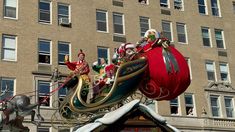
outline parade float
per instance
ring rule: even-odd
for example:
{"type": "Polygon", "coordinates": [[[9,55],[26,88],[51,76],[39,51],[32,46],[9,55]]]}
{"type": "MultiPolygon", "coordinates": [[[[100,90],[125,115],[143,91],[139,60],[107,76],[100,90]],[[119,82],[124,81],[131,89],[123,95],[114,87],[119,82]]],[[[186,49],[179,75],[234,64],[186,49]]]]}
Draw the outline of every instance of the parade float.
{"type": "MultiPolygon", "coordinates": [[[[127,43],[122,44],[117,48],[110,64],[103,60],[99,63],[93,63],[92,68],[98,74],[93,78],[89,77],[90,68],[89,64],[85,61],[85,54],[81,49],[78,54],[78,61],[70,63],[69,56],[65,55],[65,63],[71,71],[68,76],[64,81],[62,85],[50,92],[49,96],[56,91],[62,88],[67,90],[67,95],[57,105],[58,108],[52,116],[50,121],[54,127],[54,122],[61,121],[62,124],[71,125],[71,126],[75,124],[84,125],[95,119],[104,115],[108,112],[112,111],[137,98],[141,100],[146,104],[152,101],[170,100],[174,99],[186,90],[190,84],[190,77],[189,68],[185,59],[181,53],[171,45],[169,40],[153,29],[149,29],[145,34],[144,38],[137,42],[137,44],[127,43]]],[[[9,126],[17,122],[21,125],[14,125],[16,128],[28,130],[22,125],[23,117],[31,114],[33,123],[37,125],[43,120],[39,112],[40,106],[48,97],[35,104],[30,104],[30,98],[24,95],[17,95],[1,101],[1,125],[9,126]],[[37,112],[38,122],[34,122],[35,108],[38,108],[37,112]],[[15,119],[9,120],[9,115],[15,115],[15,119]]]]}
{"type": "MultiPolygon", "coordinates": [[[[70,62],[66,56],[66,63],[69,69],[73,71],[70,75],[70,80],[65,82],[62,87],[68,89],[68,94],[60,104],[58,111],[62,120],[66,122],[76,122],[85,123],[99,115],[103,115],[108,112],[116,109],[128,102],[137,98],[148,100],[155,100],[159,101],[164,100],[170,100],[174,99],[186,90],[190,84],[190,76],[188,64],[182,54],[170,44],[168,39],[163,37],[155,30],[152,29],[147,31],[144,38],[135,45],[131,43],[125,43],[118,47],[112,59],[113,64],[109,64],[102,65],[103,69],[95,68],[93,63],[92,68],[98,70],[100,74],[99,77],[93,80],[89,78],[88,74],[89,72],[89,67],[85,61],[85,54],[80,51],[78,55],[78,62],[70,62]]],[[[57,120],[56,113],[52,119],[53,120],[57,120]]]]}

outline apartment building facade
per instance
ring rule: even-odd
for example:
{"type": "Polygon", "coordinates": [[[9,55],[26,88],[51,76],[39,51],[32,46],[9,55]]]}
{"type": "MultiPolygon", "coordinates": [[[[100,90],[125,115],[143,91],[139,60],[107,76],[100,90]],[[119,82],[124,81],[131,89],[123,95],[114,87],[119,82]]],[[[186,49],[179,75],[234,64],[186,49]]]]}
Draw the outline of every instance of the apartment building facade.
{"type": "MultiPolygon", "coordinates": [[[[0,6],[0,45],[1,49],[0,53],[0,91],[8,90],[8,96],[19,94],[33,95],[32,102],[36,102],[42,98],[57,86],[52,85],[51,74],[56,66],[64,76],[70,72],[64,64],[64,55],[69,54],[70,60],[76,61],[79,50],[81,48],[86,55],[86,59],[90,65],[99,58],[107,58],[111,63],[110,58],[113,54],[115,49],[122,43],[129,42],[135,43],[142,37],[147,29],[153,28],[162,32],[171,42],[185,57],[188,62],[190,69],[192,82],[187,91],[174,100],[156,102],[152,106],[156,112],[165,117],[170,124],[183,131],[235,131],[235,88],[234,84],[235,78],[235,62],[232,58],[235,54],[234,50],[235,39],[233,39],[235,32],[235,0],[229,0],[130,0],[126,1],[122,0],[88,0],[84,1],[76,0],[33,0],[29,1],[19,0],[2,0],[0,6]]],[[[53,105],[56,100],[63,98],[66,94],[66,90],[60,90],[47,99],[47,104],[41,108],[41,114],[45,117],[45,121],[38,127],[30,123],[29,117],[26,118],[25,124],[30,127],[30,131],[70,131],[66,128],[56,129],[51,126],[51,115],[56,109],[53,105]]]]}

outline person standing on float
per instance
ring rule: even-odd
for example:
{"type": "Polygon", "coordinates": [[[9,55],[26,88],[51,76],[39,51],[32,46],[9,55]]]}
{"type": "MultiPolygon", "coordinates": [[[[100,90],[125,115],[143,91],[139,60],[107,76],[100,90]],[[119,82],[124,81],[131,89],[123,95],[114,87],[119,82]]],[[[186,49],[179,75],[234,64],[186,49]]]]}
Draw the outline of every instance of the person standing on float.
{"type": "Polygon", "coordinates": [[[90,82],[90,79],[88,75],[90,71],[88,63],[85,60],[85,55],[82,51],[81,49],[80,52],[78,54],[78,60],[75,62],[71,62],[69,61],[69,57],[67,54],[65,57],[65,63],[70,70],[74,71],[75,76],[77,74],[79,74],[86,82],[90,82]]]}
{"type": "Polygon", "coordinates": [[[73,71],[71,78],[72,77],[73,77],[77,75],[81,75],[80,76],[85,82],[86,86],[82,91],[83,94],[81,94],[81,97],[86,103],[89,91],[90,79],[89,75],[88,75],[90,71],[88,63],[85,60],[85,55],[80,48],[80,52],[78,54],[78,60],[74,62],[70,62],[69,60],[69,56],[67,54],[65,57],[65,63],[69,69],[73,71]]]}

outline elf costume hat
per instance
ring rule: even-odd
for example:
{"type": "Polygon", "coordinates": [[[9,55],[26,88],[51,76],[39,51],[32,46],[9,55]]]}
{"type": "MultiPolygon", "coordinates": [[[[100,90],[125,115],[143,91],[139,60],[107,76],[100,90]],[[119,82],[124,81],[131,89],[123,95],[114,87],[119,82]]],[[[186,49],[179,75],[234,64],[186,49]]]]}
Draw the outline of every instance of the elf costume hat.
{"type": "Polygon", "coordinates": [[[135,45],[131,43],[125,43],[121,44],[121,45],[117,50],[117,52],[119,55],[123,53],[125,54],[126,50],[129,49],[134,49],[135,47],[135,45]]]}
{"type": "Polygon", "coordinates": [[[78,58],[80,55],[81,53],[85,58],[85,52],[84,54],[81,48],[80,51],[78,53],[78,58]]]}
{"type": "Polygon", "coordinates": [[[125,50],[130,49],[134,49],[135,47],[135,45],[131,43],[126,43],[124,46],[124,48],[125,50]]]}

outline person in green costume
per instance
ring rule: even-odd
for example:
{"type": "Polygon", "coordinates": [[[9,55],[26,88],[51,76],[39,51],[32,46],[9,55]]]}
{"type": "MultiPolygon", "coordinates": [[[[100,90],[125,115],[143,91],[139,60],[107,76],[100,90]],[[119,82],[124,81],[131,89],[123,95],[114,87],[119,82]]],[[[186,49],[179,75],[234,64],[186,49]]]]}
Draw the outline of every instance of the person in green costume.
{"type": "Polygon", "coordinates": [[[100,63],[99,65],[97,61],[93,63],[92,68],[93,70],[99,74],[98,77],[98,79],[104,79],[106,77],[105,68],[107,66],[107,62],[106,62],[105,58],[100,58],[100,63]]]}

